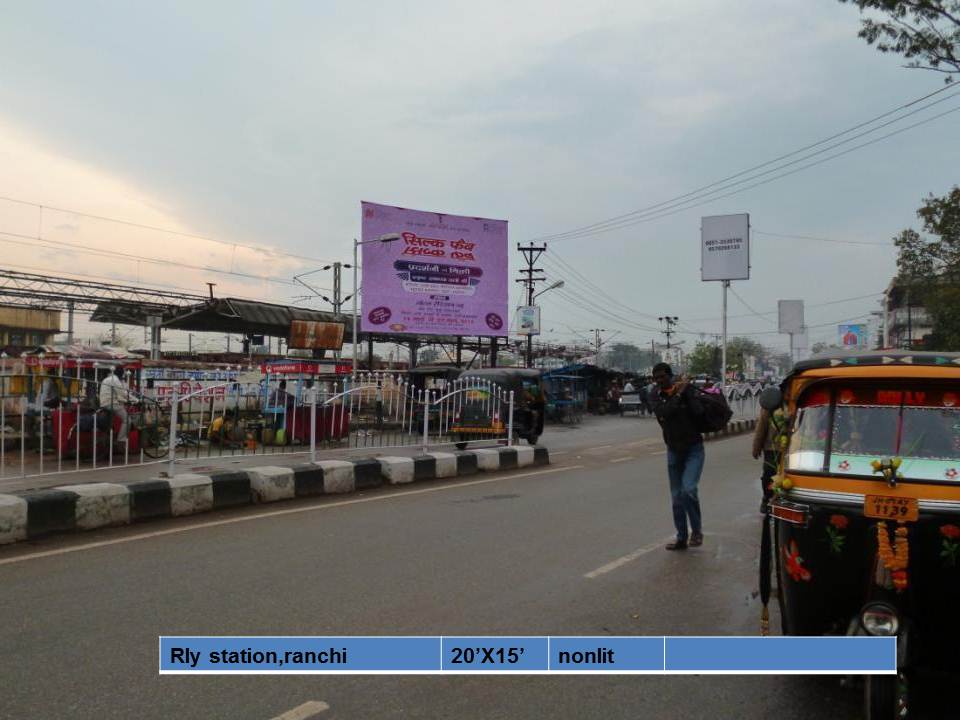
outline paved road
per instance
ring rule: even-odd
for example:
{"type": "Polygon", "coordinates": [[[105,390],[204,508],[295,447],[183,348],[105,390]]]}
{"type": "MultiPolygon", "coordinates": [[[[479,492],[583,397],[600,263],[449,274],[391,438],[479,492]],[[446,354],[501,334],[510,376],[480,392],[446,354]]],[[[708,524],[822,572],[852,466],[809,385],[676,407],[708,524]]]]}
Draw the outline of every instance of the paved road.
{"type": "MultiPolygon", "coordinates": [[[[625,443],[641,437],[659,437],[659,428],[652,418],[631,414],[623,418],[611,416],[586,416],[580,426],[548,425],[540,443],[560,452],[599,445],[625,443]]],[[[167,463],[137,464],[138,458],[131,458],[132,464],[122,467],[22,477],[18,474],[19,460],[8,455],[5,475],[0,476],[0,493],[81,483],[104,482],[122,483],[152,479],[168,468],[167,463]]],[[[208,458],[206,449],[197,457],[184,458],[178,461],[176,472],[204,472],[241,466],[275,465],[286,466],[309,461],[309,452],[269,453],[257,455],[230,455],[216,456],[217,447],[208,458]]],[[[371,457],[387,455],[414,455],[422,450],[418,447],[390,449],[371,447],[342,450],[325,450],[317,453],[320,459],[337,459],[351,457],[371,457]]],[[[57,469],[57,459],[49,456],[46,460],[46,473],[57,469]]],[[[491,443],[474,443],[471,447],[488,447],[491,443]]],[[[70,463],[64,461],[63,470],[70,470],[70,463]]],[[[452,445],[433,449],[452,450],[452,445]]],[[[39,465],[35,463],[34,473],[39,471],[39,465]]],[[[118,455],[118,463],[123,459],[118,455]]]]}
{"type": "Polygon", "coordinates": [[[756,634],[759,608],[755,598],[759,492],[745,437],[710,443],[702,491],[707,534],[705,547],[676,555],[660,548],[671,532],[662,448],[635,434],[633,443],[571,448],[549,468],[399,491],[388,490],[317,502],[272,506],[23,544],[0,550],[0,678],[0,718],[245,718],[267,720],[312,700],[330,705],[316,718],[772,718],[858,718],[859,697],[832,678],[772,677],[380,677],[157,676],[158,634],[530,634],[534,635],[671,634],[756,634]]]}

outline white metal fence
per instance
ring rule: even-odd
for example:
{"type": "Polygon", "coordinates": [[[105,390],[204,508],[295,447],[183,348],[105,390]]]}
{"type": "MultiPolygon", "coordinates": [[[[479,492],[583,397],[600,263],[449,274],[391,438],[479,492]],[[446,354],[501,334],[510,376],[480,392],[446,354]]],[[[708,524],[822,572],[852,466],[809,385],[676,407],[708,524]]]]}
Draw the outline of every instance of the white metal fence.
{"type": "Polygon", "coordinates": [[[213,384],[180,396],[177,387],[156,399],[134,394],[127,403],[124,391],[108,391],[99,403],[104,385],[81,377],[77,375],[0,375],[0,479],[165,463],[167,473],[174,474],[177,461],[210,460],[248,455],[303,454],[315,459],[320,452],[336,449],[460,446],[481,441],[511,444],[513,435],[514,393],[480,378],[436,382],[432,385],[411,384],[404,375],[377,373],[334,381],[300,378],[258,386],[229,382],[213,384]],[[123,412],[127,417],[127,432],[123,432],[123,412]]]}

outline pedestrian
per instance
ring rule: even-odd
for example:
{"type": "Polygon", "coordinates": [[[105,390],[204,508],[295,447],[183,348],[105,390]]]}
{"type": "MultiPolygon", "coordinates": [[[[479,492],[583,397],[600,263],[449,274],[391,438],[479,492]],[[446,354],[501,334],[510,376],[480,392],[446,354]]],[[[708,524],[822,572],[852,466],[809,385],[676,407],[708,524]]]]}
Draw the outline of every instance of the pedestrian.
{"type": "Polygon", "coordinates": [[[763,462],[760,481],[762,493],[760,512],[765,514],[768,510],[768,505],[773,493],[771,486],[772,479],[778,468],[780,450],[778,443],[785,425],[785,419],[780,408],[772,413],[765,408],[761,408],[757,422],[753,440],[752,455],[755,460],[763,456],[763,462]]]}
{"type": "Polygon", "coordinates": [[[671,367],[662,361],[653,367],[653,378],[656,388],[649,398],[653,413],[659,422],[667,449],[667,464],[676,537],[674,541],[666,545],[666,550],[681,550],[702,545],[703,540],[701,510],[698,495],[698,486],[705,459],[702,436],[698,428],[698,419],[704,415],[703,407],[697,396],[697,391],[685,377],[676,382],[671,367]]]}
{"type": "Polygon", "coordinates": [[[117,433],[116,442],[121,443],[127,442],[128,422],[128,415],[126,409],[126,404],[134,399],[123,379],[124,369],[118,364],[113,370],[101,383],[99,393],[99,408],[109,410],[112,415],[120,418],[120,426],[117,433]]]}

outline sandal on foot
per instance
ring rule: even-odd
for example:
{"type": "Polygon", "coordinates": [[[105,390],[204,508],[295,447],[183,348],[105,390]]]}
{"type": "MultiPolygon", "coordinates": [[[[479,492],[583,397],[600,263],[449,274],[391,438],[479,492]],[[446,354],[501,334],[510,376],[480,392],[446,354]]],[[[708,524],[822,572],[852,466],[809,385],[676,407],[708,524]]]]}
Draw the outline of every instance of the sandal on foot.
{"type": "Polygon", "coordinates": [[[698,547],[702,545],[704,537],[702,533],[692,533],[688,544],[692,547],[698,547]]]}
{"type": "Polygon", "coordinates": [[[664,548],[671,551],[680,550],[687,550],[688,545],[686,540],[676,540],[676,541],[669,543],[664,548]]]}

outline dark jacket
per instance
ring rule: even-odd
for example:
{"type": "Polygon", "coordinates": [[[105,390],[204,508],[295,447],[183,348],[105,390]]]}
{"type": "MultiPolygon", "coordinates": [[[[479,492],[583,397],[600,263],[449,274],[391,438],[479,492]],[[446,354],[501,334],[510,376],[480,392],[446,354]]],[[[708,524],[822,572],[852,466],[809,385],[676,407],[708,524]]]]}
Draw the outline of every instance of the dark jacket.
{"type": "Polygon", "coordinates": [[[688,385],[682,393],[676,393],[671,396],[665,395],[659,388],[649,394],[648,401],[661,427],[664,441],[668,448],[677,452],[684,452],[703,441],[702,436],[698,429],[697,419],[703,415],[704,411],[696,390],[692,385],[688,385]]]}

